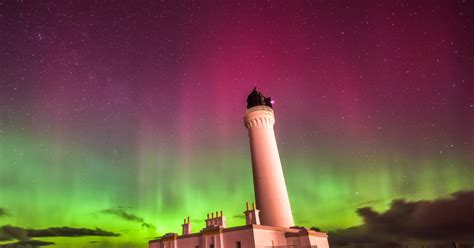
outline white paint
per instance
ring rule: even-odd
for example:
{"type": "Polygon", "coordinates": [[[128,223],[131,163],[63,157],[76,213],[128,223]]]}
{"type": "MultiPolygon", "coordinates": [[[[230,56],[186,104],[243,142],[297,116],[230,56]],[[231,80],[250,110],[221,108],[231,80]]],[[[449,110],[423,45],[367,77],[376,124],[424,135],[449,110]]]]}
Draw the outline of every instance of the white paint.
{"type": "Polygon", "coordinates": [[[260,211],[260,220],[262,225],[264,225],[289,228],[288,227],[294,226],[294,222],[283,173],[273,127],[275,120],[273,109],[266,106],[256,106],[247,110],[244,118],[245,126],[248,128],[249,134],[255,194],[257,207],[260,211]]]}

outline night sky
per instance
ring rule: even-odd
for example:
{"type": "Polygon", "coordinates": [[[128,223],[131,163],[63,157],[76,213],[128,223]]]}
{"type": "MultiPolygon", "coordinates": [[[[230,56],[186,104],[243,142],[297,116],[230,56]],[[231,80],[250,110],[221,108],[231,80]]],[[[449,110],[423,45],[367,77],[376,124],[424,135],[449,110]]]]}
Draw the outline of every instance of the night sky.
{"type": "MultiPolygon", "coordinates": [[[[254,200],[248,135],[243,123],[247,96],[254,87],[273,99],[276,118],[275,131],[296,224],[333,232],[334,238],[350,226],[370,227],[377,219],[413,203],[423,211],[431,208],[457,214],[451,222],[458,225],[466,206],[474,202],[474,1],[456,1],[228,1],[0,1],[0,244],[17,243],[6,247],[19,247],[23,244],[54,247],[145,247],[148,240],[168,232],[179,232],[184,217],[191,216],[195,231],[202,229],[206,212],[224,210],[229,226],[242,225],[245,202],[254,200]]],[[[415,232],[397,236],[412,240],[432,240],[430,235],[409,236],[415,232]]],[[[458,233],[448,237],[439,236],[446,239],[462,239],[458,233]]],[[[462,228],[474,228],[471,221],[462,228]]]]}

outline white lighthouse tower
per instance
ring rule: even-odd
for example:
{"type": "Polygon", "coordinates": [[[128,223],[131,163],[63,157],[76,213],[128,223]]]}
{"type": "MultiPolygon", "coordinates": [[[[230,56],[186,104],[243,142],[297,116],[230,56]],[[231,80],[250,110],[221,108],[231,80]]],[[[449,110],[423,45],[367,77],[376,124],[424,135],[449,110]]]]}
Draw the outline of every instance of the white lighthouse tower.
{"type": "Polygon", "coordinates": [[[276,141],[273,128],[275,121],[274,112],[272,106],[272,102],[270,98],[266,98],[254,88],[247,99],[247,110],[244,118],[244,122],[249,132],[252,165],[254,186],[257,207],[260,211],[260,220],[262,225],[282,227],[288,228],[294,226],[294,222],[285,182],[276,141]]]}
{"type": "Polygon", "coordinates": [[[192,232],[190,218],[184,220],[182,235],[175,233],[168,233],[156,239],[149,241],[149,248],[263,248],[270,247],[317,248],[329,248],[328,234],[300,226],[295,227],[289,200],[273,128],[275,121],[271,98],[266,98],[260,92],[254,89],[247,98],[247,109],[243,120],[249,132],[253,176],[256,204],[252,204],[251,210],[248,203],[246,204],[245,219],[245,225],[231,227],[227,227],[224,215],[222,211],[207,216],[204,228],[195,233],[192,232]]]}

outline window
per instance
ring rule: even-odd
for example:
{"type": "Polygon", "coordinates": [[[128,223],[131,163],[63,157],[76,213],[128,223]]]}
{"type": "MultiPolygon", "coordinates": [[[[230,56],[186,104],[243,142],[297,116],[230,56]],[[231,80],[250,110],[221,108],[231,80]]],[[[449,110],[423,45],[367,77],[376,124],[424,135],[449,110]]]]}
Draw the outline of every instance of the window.
{"type": "Polygon", "coordinates": [[[214,248],[214,244],[210,244],[210,248],[214,248]]]}
{"type": "Polygon", "coordinates": [[[241,242],[239,241],[236,242],[236,247],[239,248],[241,248],[241,242]]]}

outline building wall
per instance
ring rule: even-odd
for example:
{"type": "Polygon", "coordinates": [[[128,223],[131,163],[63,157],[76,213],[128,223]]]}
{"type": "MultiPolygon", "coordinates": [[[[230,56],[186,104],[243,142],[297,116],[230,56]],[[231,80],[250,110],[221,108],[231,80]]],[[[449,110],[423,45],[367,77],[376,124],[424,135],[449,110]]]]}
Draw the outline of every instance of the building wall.
{"type": "Polygon", "coordinates": [[[294,237],[289,237],[285,238],[287,239],[287,245],[290,247],[294,247],[296,248],[303,247],[305,246],[301,246],[300,241],[300,237],[296,236],[292,236],[294,237]]]}
{"type": "Polygon", "coordinates": [[[194,248],[197,246],[201,247],[200,242],[200,237],[189,237],[187,238],[177,239],[178,247],[176,248],[185,247],[194,248]]]}
{"type": "Polygon", "coordinates": [[[203,235],[195,235],[183,237],[174,240],[150,243],[149,248],[196,248],[197,246],[200,248],[211,248],[211,244],[215,248],[238,248],[237,242],[240,242],[240,248],[255,248],[282,247],[307,248],[311,247],[324,248],[329,248],[328,240],[324,233],[308,233],[301,235],[302,233],[295,229],[278,230],[254,228],[244,228],[246,229],[241,229],[226,231],[208,232],[203,235]],[[286,233],[292,235],[287,237],[286,233]]]}
{"type": "Polygon", "coordinates": [[[284,231],[267,230],[259,229],[253,229],[254,233],[255,245],[256,248],[260,248],[276,246],[286,246],[287,242],[284,231]]]}
{"type": "Polygon", "coordinates": [[[149,248],[160,248],[160,244],[162,243],[158,242],[151,242],[153,243],[149,243],[149,248]]]}
{"type": "Polygon", "coordinates": [[[177,248],[177,240],[170,240],[172,241],[156,242],[149,244],[149,248],[177,248]]]}
{"type": "Polygon", "coordinates": [[[309,240],[310,240],[312,246],[317,246],[319,248],[329,248],[329,245],[327,237],[325,237],[311,236],[313,235],[309,236],[309,240]]]}
{"type": "Polygon", "coordinates": [[[214,235],[210,235],[202,236],[201,239],[201,243],[199,247],[200,248],[210,248],[212,244],[213,246],[214,244],[214,248],[221,248],[220,241],[220,235],[218,234],[214,235]]]}
{"type": "Polygon", "coordinates": [[[254,247],[254,240],[253,233],[252,229],[246,229],[242,230],[230,232],[227,232],[223,233],[224,241],[224,248],[237,248],[237,243],[239,240],[241,244],[241,248],[254,247]]]}

